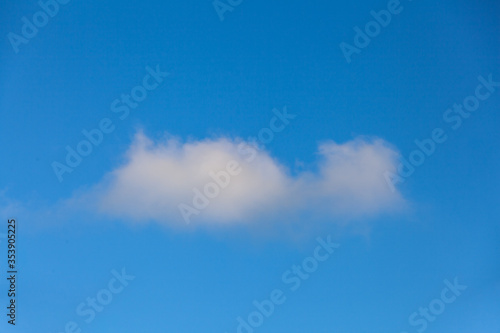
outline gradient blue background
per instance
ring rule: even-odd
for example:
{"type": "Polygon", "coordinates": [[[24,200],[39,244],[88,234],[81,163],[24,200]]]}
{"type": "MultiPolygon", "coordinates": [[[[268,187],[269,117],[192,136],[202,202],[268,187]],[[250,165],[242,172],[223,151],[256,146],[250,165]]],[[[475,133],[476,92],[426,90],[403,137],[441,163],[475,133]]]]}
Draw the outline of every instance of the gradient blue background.
{"type": "MultiPolygon", "coordinates": [[[[396,146],[405,157],[415,148],[413,140],[429,137],[435,126],[444,128],[450,138],[399,188],[413,207],[407,214],[370,220],[371,230],[365,234],[327,230],[342,247],[294,293],[287,292],[287,301],[255,332],[417,332],[408,325],[408,316],[440,295],[444,279],[457,278],[469,287],[426,331],[500,333],[500,260],[499,158],[500,90],[495,93],[455,132],[441,119],[445,110],[474,92],[479,74],[500,81],[500,4],[496,1],[402,1],[403,11],[348,65],[338,47],[341,42],[353,43],[353,26],[364,26],[371,18],[368,12],[386,8],[388,1],[319,2],[245,1],[220,21],[210,1],[71,1],[15,55],[6,36],[10,32],[20,33],[22,16],[30,16],[40,9],[36,1],[3,1],[0,5],[1,21],[0,68],[0,186],[3,202],[22,202],[26,208],[19,215],[19,270],[18,325],[13,329],[6,324],[5,310],[1,310],[1,332],[62,332],[67,321],[76,320],[85,332],[236,332],[236,316],[245,316],[253,310],[252,301],[267,298],[271,290],[288,288],[281,281],[281,273],[311,254],[315,246],[314,236],[299,243],[248,236],[238,231],[184,233],[153,224],[138,227],[120,221],[92,220],[74,215],[68,219],[38,213],[99,180],[121,162],[135,132],[140,126],[151,138],[160,138],[165,131],[183,138],[203,138],[219,135],[246,137],[255,135],[271,118],[271,109],[285,107],[298,118],[266,148],[291,169],[297,159],[311,164],[318,142],[329,139],[342,143],[360,135],[379,136],[396,146]],[[60,184],[51,169],[52,161],[64,161],[66,144],[74,147],[83,138],[81,130],[94,128],[103,117],[111,117],[118,128],[60,184]],[[76,305],[106,286],[112,269],[124,268],[137,278],[88,326],[75,313],[76,305]],[[147,66],[157,66],[172,74],[123,122],[110,111],[111,102],[141,82],[147,66]]],[[[5,278],[0,282],[1,308],[7,303],[5,278]]],[[[4,275],[5,255],[0,254],[0,269],[4,275]]]]}

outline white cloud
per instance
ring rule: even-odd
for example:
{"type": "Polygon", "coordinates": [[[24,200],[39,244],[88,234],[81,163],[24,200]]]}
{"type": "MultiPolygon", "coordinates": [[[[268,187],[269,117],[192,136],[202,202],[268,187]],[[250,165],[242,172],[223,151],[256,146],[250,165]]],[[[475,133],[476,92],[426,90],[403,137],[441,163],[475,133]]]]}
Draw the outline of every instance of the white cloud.
{"type": "Polygon", "coordinates": [[[186,226],[180,207],[192,224],[217,225],[245,223],[257,223],[263,219],[281,221],[298,214],[315,215],[336,218],[354,218],[364,216],[372,216],[397,209],[403,201],[399,191],[392,192],[384,178],[384,171],[395,172],[398,153],[382,140],[357,139],[343,144],[328,142],[321,144],[318,152],[320,160],[315,171],[306,171],[292,176],[288,170],[266,152],[249,143],[240,140],[224,138],[183,143],[173,138],[155,143],[139,132],[127,154],[127,163],[108,174],[103,181],[82,197],[86,201],[91,200],[101,213],[134,221],[155,221],[173,226],[186,226]],[[215,179],[217,174],[220,178],[218,186],[215,179]]]}

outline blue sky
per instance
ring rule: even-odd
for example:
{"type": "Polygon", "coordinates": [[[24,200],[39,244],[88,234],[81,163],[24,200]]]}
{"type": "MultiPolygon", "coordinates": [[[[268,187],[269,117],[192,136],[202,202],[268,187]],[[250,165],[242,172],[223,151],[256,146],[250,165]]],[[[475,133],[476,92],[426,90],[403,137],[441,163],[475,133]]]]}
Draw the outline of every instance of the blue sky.
{"type": "Polygon", "coordinates": [[[387,10],[392,1],[311,2],[222,1],[233,9],[220,18],[212,2],[124,2],[72,1],[58,5],[58,12],[27,42],[13,46],[11,33],[23,38],[23,16],[30,21],[41,8],[38,2],[6,0],[0,6],[2,16],[0,54],[0,152],[1,272],[2,332],[64,332],[68,322],[75,322],[74,332],[238,332],[238,316],[247,321],[256,301],[269,300],[272,290],[281,290],[286,298],[254,332],[500,332],[500,287],[499,160],[500,87],[483,81],[500,82],[499,57],[500,5],[494,1],[400,1],[398,14],[347,62],[339,44],[347,43],[355,47],[355,27],[362,29],[375,18],[369,12],[387,10]],[[240,163],[242,172],[187,224],[177,208],[180,203],[192,206],[193,189],[207,185],[209,171],[222,172],[232,158],[240,163]],[[18,286],[16,327],[7,324],[4,305],[8,303],[5,273],[7,219],[15,217],[18,223],[18,286]],[[320,237],[341,245],[292,291],[282,275],[314,254],[320,237]],[[68,146],[75,150],[85,137],[82,131],[97,129],[108,118],[108,131],[76,167],[58,179],[53,162],[65,164],[68,146]],[[468,287],[432,321],[411,325],[408,317],[431,304],[454,279],[468,287]],[[88,324],[77,312],[78,306],[101,291],[114,297],[88,324]],[[110,105],[135,89],[148,95],[123,118],[110,105]],[[427,156],[420,152],[415,140],[428,142],[436,128],[447,138],[427,156]],[[397,172],[401,162],[412,155],[426,159],[407,178],[397,172]],[[110,281],[123,270],[134,278],[118,293],[109,294],[110,281]],[[237,147],[252,147],[252,142],[259,145],[253,161],[244,161],[237,147]],[[477,110],[458,115],[452,105],[477,100],[477,110]],[[150,91],[136,87],[155,84],[153,71],[167,72],[150,91]],[[273,139],[263,143],[258,136],[266,128],[271,129],[273,139]],[[392,191],[385,172],[401,177],[392,191]],[[282,130],[273,130],[270,123],[283,124],[282,130]],[[293,115],[284,122],[276,113],[293,115]],[[453,129],[459,115],[462,124],[453,129]]]}

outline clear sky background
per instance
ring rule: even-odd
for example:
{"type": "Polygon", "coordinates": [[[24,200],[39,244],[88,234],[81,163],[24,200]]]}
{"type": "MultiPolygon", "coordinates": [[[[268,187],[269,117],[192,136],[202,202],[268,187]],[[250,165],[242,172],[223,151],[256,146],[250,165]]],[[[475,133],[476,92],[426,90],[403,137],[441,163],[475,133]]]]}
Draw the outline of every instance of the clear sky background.
{"type": "Polygon", "coordinates": [[[446,279],[468,286],[427,328],[426,332],[500,332],[500,214],[499,203],[500,86],[455,130],[442,118],[445,111],[474,93],[480,76],[500,82],[500,4],[496,1],[401,1],[402,11],[348,63],[338,44],[353,43],[355,25],[362,28],[372,19],[369,11],[387,9],[387,1],[320,2],[244,1],[220,19],[211,1],[70,1],[16,53],[8,39],[9,32],[21,35],[24,15],[30,20],[40,8],[38,2],[5,0],[0,5],[1,20],[0,67],[0,213],[0,233],[6,233],[8,217],[18,219],[18,268],[17,327],[6,324],[6,240],[0,236],[0,319],[0,332],[64,333],[66,322],[75,321],[83,332],[237,332],[237,316],[245,318],[256,309],[251,302],[268,298],[272,289],[283,289],[287,300],[254,332],[354,332],[418,332],[407,317],[440,296],[446,279]],[[397,192],[405,203],[390,210],[346,220],[333,213],[307,218],[311,211],[296,213],[277,211],[263,220],[195,228],[177,227],[173,221],[147,219],[140,223],[126,217],[101,213],[80,203],[78,198],[92,196],[95,186],[106,183],[106,175],[126,164],[126,155],[139,129],[156,144],[168,133],[185,143],[220,138],[250,138],[269,125],[274,110],[285,108],[297,117],[265,147],[266,154],[288,169],[291,179],[296,172],[316,169],[318,144],[330,140],[342,144],[358,138],[381,138],[404,158],[417,148],[413,140],[429,138],[434,128],[442,128],[448,137],[404,183],[397,184],[397,192]],[[51,166],[54,161],[64,162],[67,144],[74,148],[83,139],[82,130],[96,128],[103,118],[111,119],[116,128],[60,183],[51,166]],[[341,246],[293,293],[281,274],[314,253],[318,238],[329,236],[341,246]],[[136,277],[89,324],[75,312],[78,305],[108,286],[113,269],[136,277]],[[170,73],[123,121],[111,110],[110,103],[143,82],[146,66],[170,73]],[[291,230],[269,234],[253,224],[281,225],[293,214],[295,230],[308,229],[300,238],[291,230]]]}

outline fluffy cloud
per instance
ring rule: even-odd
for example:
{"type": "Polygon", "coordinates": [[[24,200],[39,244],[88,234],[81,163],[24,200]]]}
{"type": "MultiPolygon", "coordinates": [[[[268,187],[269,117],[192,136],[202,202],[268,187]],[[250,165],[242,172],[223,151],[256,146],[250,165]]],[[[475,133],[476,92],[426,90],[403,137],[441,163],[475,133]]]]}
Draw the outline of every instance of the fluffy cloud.
{"type": "Polygon", "coordinates": [[[399,192],[391,190],[384,178],[384,171],[395,172],[398,153],[382,140],[357,139],[343,144],[328,142],[321,144],[318,151],[319,161],[314,171],[306,171],[293,175],[267,152],[250,143],[240,140],[224,138],[183,143],[173,138],[155,143],[139,132],[127,154],[126,163],[109,174],[91,192],[86,194],[101,213],[134,221],[155,221],[175,226],[202,224],[217,225],[247,223],[271,219],[278,221],[302,214],[338,218],[354,218],[362,216],[371,216],[397,209],[403,201],[399,192]]]}

